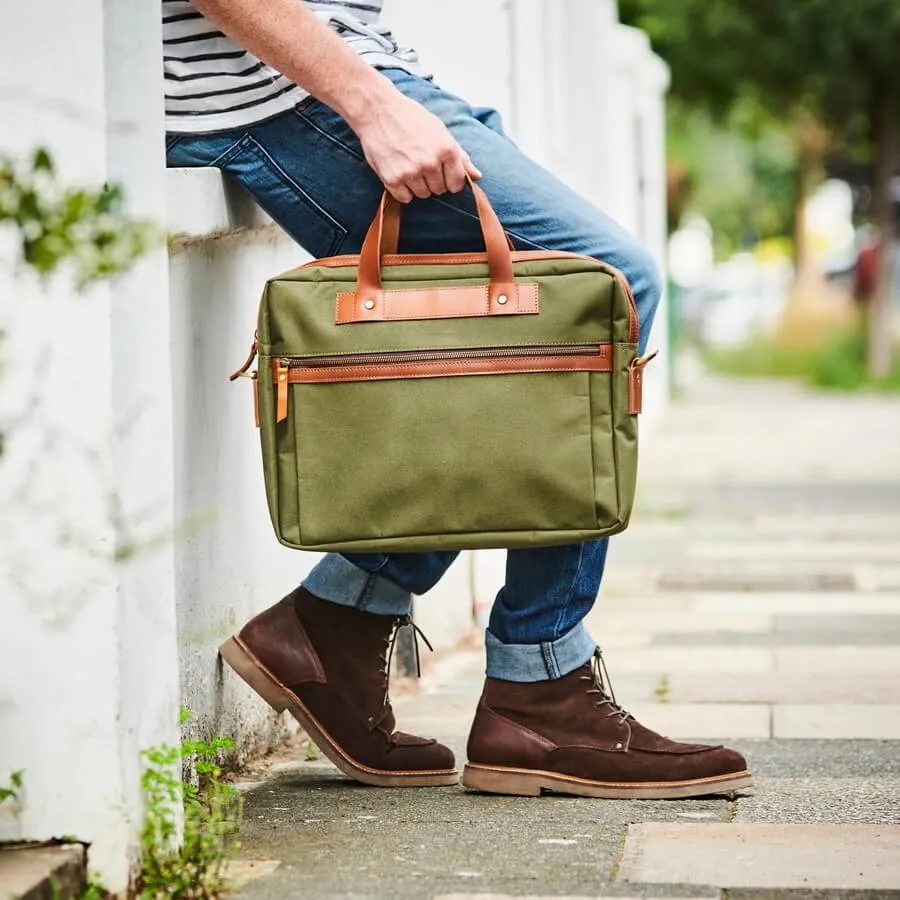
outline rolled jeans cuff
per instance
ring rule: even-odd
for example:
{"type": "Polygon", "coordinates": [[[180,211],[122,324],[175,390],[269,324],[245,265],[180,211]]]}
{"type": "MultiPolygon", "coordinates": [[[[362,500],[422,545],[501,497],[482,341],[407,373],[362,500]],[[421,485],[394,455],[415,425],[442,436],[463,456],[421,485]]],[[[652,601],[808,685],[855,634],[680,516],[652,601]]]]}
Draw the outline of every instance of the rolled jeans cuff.
{"type": "Polygon", "coordinates": [[[303,587],[318,598],[378,615],[407,616],[412,611],[412,597],[411,593],[375,573],[366,572],[337,554],[328,554],[314,568],[302,583],[303,587]]]}
{"type": "Polygon", "coordinates": [[[504,644],[488,630],[486,634],[486,655],[487,661],[486,674],[490,677],[508,681],[527,683],[556,679],[566,675],[583,665],[593,656],[597,645],[580,622],[573,629],[554,641],[531,644],[504,644]]]}

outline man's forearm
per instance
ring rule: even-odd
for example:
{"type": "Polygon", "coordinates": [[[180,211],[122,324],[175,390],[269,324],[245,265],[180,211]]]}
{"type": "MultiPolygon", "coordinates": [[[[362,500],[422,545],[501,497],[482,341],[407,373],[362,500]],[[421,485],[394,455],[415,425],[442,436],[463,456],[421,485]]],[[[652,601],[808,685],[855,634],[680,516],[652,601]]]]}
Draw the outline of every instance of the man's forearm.
{"type": "Polygon", "coordinates": [[[352,49],[298,0],[194,0],[194,5],[236,42],[335,110],[355,129],[367,120],[378,115],[379,109],[395,89],[391,83],[356,55],[352,49]]]}

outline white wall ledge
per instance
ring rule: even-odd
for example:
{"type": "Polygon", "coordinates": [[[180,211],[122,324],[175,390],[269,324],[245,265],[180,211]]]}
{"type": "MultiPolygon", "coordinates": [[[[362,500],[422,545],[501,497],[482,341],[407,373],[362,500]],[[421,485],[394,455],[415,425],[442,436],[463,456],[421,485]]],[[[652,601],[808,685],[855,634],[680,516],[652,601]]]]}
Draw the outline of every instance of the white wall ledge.
{"type": "Polygon", "coordinates": [[[170,168],[166,174],[167,214],[166,229],[174,238],[174,249],[192,240],[212,237],[243,230],[274,227],[275,223],[256,203],[244,189],[216,168],[170,168]]]}

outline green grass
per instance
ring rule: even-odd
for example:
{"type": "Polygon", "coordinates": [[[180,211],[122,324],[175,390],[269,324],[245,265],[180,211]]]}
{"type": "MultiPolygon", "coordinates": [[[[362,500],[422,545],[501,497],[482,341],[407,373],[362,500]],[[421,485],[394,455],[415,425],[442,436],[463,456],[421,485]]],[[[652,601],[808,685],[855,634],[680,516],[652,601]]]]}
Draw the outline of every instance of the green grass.
{"type": "Polygon", "coordinates": [[[836,330],[817,348],[795,348],[775,340],[759,341],[733,349],[714,349],[706,352],[705,357],[707,363],[713,371],[738,377],[768,377],[797,379],[823,389],[854,391],[866,389],[900,392],[900,348],[896,351],[893,369],[885,380],[876,383],[869,378],[866,367],[866,336],[861,326],[836,330]]]}

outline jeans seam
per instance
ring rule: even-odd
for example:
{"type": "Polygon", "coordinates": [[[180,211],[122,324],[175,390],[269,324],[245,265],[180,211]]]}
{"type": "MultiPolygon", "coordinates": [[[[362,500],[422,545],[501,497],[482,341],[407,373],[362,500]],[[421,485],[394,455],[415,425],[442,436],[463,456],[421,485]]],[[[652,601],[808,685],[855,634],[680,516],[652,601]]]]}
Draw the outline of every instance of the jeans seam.
{"type": "Polygon", "coordinates": [[[578,544],[578,562],[574,573],[571,579],[569,588],[565,600],[559,607],[559,611],[553,632],[554,640],[559,640],[561,624],[565,613],[568,606],[571,602],[580,571],[584,558],[584,544],[578,544]]]}
{"type": "Polygon", "coordinates": [[[366,578],[359,595],[355,604],[356,608],[362,611],[366,611],[371,604],[372,596],[374,592],[377,581],[377,576],[369,574],[366,578]]]}
{"type": "Polygon", "coordinates": [[[305,114],[303,110],[296,108],[292,111],[308,125],[327,139],[343,149],[357,160],[362,162],[368,166],[368,162],[365,158],[359,154],[349,145],[342,140],[325,130],[305,114]]]}
{"type": "MultiPolygon", "coordinates": [[[[448,209],[460,214],[474,221],[480,221],[477,215],[473,214],[450,203],[436,195],[433,198],[436,202],[448,209]]],[[[530,245],[531,248],[539,250],[549,251],[553,249],[530,240],[513,231],[504,228],[507,234],[523,243],[530,245]]]]}
{"type": "Polygon", "coordinates": [[[238,139],[226,150],[206,165],[206,167],[211,168],[218,168],[236,154],[240,148],[247,145],[250,135],[245,133],[238,139]]]}
{"type": "Polygon", "coordinates": [[[559,677],[559,669],[552,643],[546,642],[541,642],[540,647],[541,651],[547,673],[551,679],[555,679],[559,677]]]}
{"type": "Polygon", "coordinates": [[[263,154],[278,174],[291,188],[297,195],[301,197],[330,222],[340,232],[340,237],[335,243],[337,247],[347,238],[348,230],[308,194],[302,188],[276,161],[252,135],[248,135],[248,143],[251,144],[263,154]]]}

